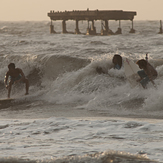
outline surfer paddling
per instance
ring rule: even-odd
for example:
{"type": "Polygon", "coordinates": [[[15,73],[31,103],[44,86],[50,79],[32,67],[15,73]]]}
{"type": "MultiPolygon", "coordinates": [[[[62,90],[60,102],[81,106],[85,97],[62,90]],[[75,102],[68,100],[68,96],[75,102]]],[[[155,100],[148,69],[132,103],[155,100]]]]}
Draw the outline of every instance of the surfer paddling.
{"type": "Polygon", "coordinates": [[[158,75],[156,70],[155,69],[150,63],[143,59],[142,59],[138,61],[137,62],[137,63],[140,69],[144,69],[137,72],[140,77],[141,78],[136,81],[140,82],[144,89],[145,87],[146,89],[146,86],[150,80],[155,87],[155,84],[153,80],[155,80],[157,78],[157,74],[158,75]]]}
{"type": "Polygon", "coordinates": [[[8,98],[10,98],[10,96],[12,85],[17,83],[22,82],[26,84],[26,91],[25,95],[28,95],[29,86],[29,82],[27,78],[25,76],[23,72],[20,68],[15,68],[15,64],[14,63],[10,63],[8,66],[8,70],[9,68],[8,72],[7,72],[4,80],[5,86],[8,90],[8,98]],[[10,77],[9,83],[7,85],[8,79],[10,77]]]}

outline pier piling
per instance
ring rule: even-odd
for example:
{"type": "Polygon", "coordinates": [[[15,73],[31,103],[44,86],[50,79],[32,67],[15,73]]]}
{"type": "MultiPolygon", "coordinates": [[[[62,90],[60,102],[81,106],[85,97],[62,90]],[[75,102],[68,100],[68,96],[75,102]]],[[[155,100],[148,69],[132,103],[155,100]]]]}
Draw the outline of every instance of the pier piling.
{"type": "Polygon", "coordinates": [[[114,33],[117,34],[122,34],[121,23],[120,19],[119,21],[119,26],[116,32],[114,33]]]}
{"type": "Polygon", "coordinates": [[[54,31],[54,27],[52,23],[52,19],[51,21],[50,28],[50,33],[57,33],[54,31]]]}
{"type": "Polygon", "coordinates": [[[135,29],[133,27],[133,19],[132,22],[132,27],[129,33],[135,33],[135,29]]]}
{"type": "Polygon", "coordinates": [[[76,25],[75,34],[81,34],[81,32],[79,30],[79,25],[78,27],[79,20],[76,20],[76,25]]]}
{"type": "Polygon", "coordinates": [[[160,32],[159,30],[158,34],[162,34],[163,32],[162,25],[162,21],[160,19],[160,32]]]}
{"type": "Polygon", "coordinates": [[[62,33],[68,33],[66,29],[66,20],[63,20],[62,23],[62,33]]]}

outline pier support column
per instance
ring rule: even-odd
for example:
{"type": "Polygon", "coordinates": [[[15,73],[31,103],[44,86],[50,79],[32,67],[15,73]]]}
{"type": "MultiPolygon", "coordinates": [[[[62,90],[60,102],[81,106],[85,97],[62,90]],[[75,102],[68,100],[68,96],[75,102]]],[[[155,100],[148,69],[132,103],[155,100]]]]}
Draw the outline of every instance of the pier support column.
{"type": "Polygon", "coordinates": [[[103,21],[101,19],[101,35],[105,35],[105,30],[103,28],[104,24],[103,26],[103,21]]]}
{"type": "Polygon", "coordinates": [[[94,35],[96,35],[96,29],[94,25],[94,20],[92,20],[91,30],[91,34],[94,35]]]}
{"type": "Polygon", "coordinates": [[[68,33],[66,29],[66,20],[63,20],[62,23],[62,33],[68,33]]]}
{"type": "Polygon", "coordinates": [[[86,35],[96,35],[96,28],[94,26],[94,20],[92,20],[92,24],[90,28],[89,25],[89,21],[88,19],[88,24],[87,31],[86,35]]]}
{"type": "MultiPolygon", "coordinates": [[[[114,35],[113,31],[109,29],[109,21],[107,20],[105,20],[105,23],[104,28],[106,29],[101,28],[101,35],[114,35]]],[[[103,27],[103,21],[101,26],[103,27]]]]}
{"type": "Polygon", "coordinates": [[[76,25],[75,34],[81,34],[81,31],[80,33],[78,25],[79,21],[77,19],[76,21],[76,25]]]}
{"type": "Polygon", "coordinates": [[[160,32],[159,30],[158,34],[162,34],[163,32],[162,25],[162,21],[160,19],[160,32]]]}
{"type": "Polygon", "coordinates": [[[114,35],[114,32],[110,29],[109,28],[109,21],[107,21],[108,28],[107,33],[109,35],[114,35]]]}
{"type": "Polygon", "coordinates": [[[122,34],[121,23],[120,19],[119,22],[119,27],[115,33],[116,34],[122,34]]]}
{"type": "Polygon", "coordinates": [[[90,35],[90,29],[89,25],[89,21],[88,19],[88,24],[87,28],[86,35],[90,35]]]}
{"type": "Polygon", "coordinates": [[[109,20],[105,20],[105,29],[108,34],[108,32],[109,26],[108,21],[109,20]]]}
{"type": "Polygon", "coordinates": [[[52,25],[52,21],[51,19],[50,31],[51,35],[52,33],[56,33],[54,30],[54,26],[52,25]]]}
{"type": "Polygon", "coordinates": [[[103,23],[103,19],[101,22],[101,35],[107,35],[108,33],[108,28],[109,30],[108,24],[108,20],[105,20],[105,26],[103,23]],[[103,27],[104,27],[104,28],[103,29],[103,27]]]}
{"type": "Polygon", "coordinates": [[[132,22],[132,27],[129,33],[135,33],[135,29],[133,27],[133,19],[132,22]]]}

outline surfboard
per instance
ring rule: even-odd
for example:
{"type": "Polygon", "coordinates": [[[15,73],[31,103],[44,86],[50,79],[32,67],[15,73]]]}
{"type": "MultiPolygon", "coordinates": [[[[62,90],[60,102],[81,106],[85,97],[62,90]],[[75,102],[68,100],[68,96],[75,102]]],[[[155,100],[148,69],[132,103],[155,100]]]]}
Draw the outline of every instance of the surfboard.
{"type": "Polygon", "coordinates": [[[16,99],[10,98],[6,98],[8,99],[0,99],[0,109],[1,109],[12,106],[15,100],[16,99]]]}
{"type": "Polygon", "coordinates": [[[140,77],[138,77],[140,76],[136,73],[141,70],[136,63],[135,63],[131,60],[127,58],[123,58],[124,68],[126,77],[128,80],[131,86],[133,87],[139,84],[137,81],[140,77]]]}

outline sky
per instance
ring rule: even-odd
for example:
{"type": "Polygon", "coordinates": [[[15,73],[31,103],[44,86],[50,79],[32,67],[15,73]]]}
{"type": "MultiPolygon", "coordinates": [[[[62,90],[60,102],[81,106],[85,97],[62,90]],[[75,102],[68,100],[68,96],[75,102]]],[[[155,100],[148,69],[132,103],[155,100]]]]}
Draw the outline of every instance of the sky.
{"type": "Polygon", "coordinates": [[[35,21],[50,20],[50,19],[47,15],[47,13],[51,11],[49,10],[59,11],[63,11],[68,10],[66,11],[79,10],[85,10],[89,7],[89,10],[115,10],[132,11],[136,11],[137,15],[135,16],[134,20],[163,20],[163,0],[0,0],[0,21],[35,21]]]}

